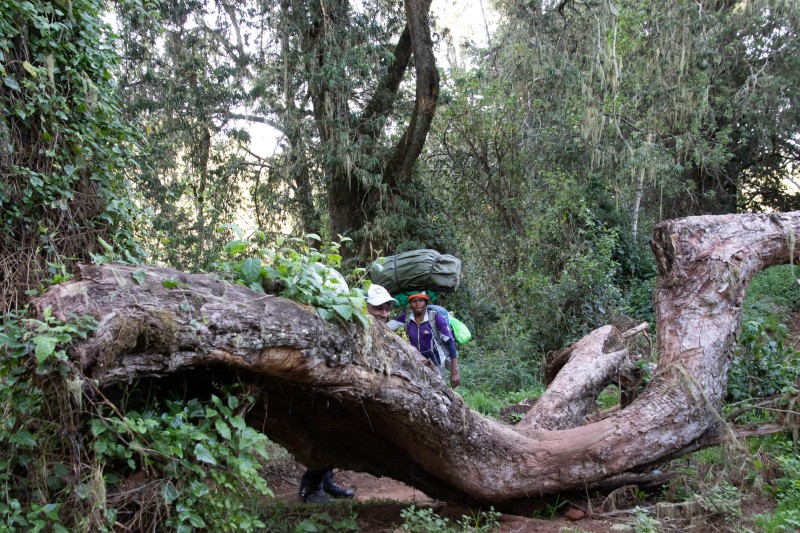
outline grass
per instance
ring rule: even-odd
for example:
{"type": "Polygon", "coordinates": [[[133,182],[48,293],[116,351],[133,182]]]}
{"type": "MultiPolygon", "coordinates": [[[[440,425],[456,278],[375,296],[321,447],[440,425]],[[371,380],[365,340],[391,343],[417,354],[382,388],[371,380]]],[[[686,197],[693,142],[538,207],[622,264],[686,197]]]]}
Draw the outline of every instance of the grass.
{"type": "Polygon", "coordinates": [[[800,267],[789,265],[781,265],[767,269],[754,278],[748,287],[743,306],[743,322],[751,320],[764,320],[772,318],[780,320],[786,320],[792,311],[800,309],[800,285],[797,280],[800,275],[800,267]]]}
{"type": "Polygon", "coordinates": [[[499,418],[502,409],[529,399],[539,398],[544,390],[541,386],[525,390],[512,391],[501,393],[494,393],[480,389],[471,389],[467,387],[459,387],[458,392],[463,397],[469,408],[491,418],[499,418]]]}

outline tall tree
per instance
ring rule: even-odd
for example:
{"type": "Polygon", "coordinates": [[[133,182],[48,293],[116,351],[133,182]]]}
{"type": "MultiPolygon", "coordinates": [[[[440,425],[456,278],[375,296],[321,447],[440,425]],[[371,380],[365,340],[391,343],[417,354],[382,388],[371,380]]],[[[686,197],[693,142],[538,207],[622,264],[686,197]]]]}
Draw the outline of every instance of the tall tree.
{"type": "MultiPolygon", "coordinates": [[[[137,10],[121,9],[128,48],[127,75],[122,82],[132,111],[148,120],[155,157],[143,175],[143,188],[160,192],[150,197],[172,226],[163,226],[163,231],[185,228],[193,240],[225,219],[224,214],[238,208],[256,208],[255,220],[267,230],[289,224],[298,231],[354,236],[360,245],[356,252],[369,250],[374,222],[394,194],[401,194],[424,144],[437,103],[438,79],[429,24],[430,1],[409,0],[402,5],[394,0],[383,0],[352,5],[348,1],[310,2],[179,2],[161,7],[162,36],[139,24],[137,10]],[[280,151],[273,156],[257,155],[236,120],[267,124],[278,134],[280,151]],[[195,213],[184,212],[185,223],[176,223],[181,197],[189,199],[195,213]],[[409,74],[413,59],[414,96],[400,89],[409,74]]],[[[207,248],[197,242],[195,258],[207,248]]]]}
{"type": "Polygon", "coordinates": [[[596,322],[618,299],[605,288],[652,276],[653,270],[643,246],[651,228],[659,220],[694,214],[734,212],[743,209],[792,209],[800,197],[783,187],[797,161],[796,136],[799,125],[796,47],[800,46],[800,4],[778,0],[760,0],[740,3],[708,1],[532,2],[511,0],[498,3],[502,17],[490,47],[473,55],[477,68],[471,72],[452,71],[443,84],[444,104],[438,115],[429,159],[435,181],[447,177],[451,186],[438,192],[442,202],[448,207],[466,247],[493,284],[483,286],[489,299],[498,294],[500,303],[515,302],[527,310],[541,302],[545,291],[554,296],[546,307],[574,316],[579,328],[596,322]]]}
{"type": "Polygon", "coordinates": [[[120,84],[127,114],[146,132],[147,151],[137,176],[137,185],[141,199],[151,212],[155,240],[149,243],[155,259],[188,268],[208,265],[218,258],[223,246],[223,238],[214,231],[220,224],[238,222],[238,216],[249,211],[247,190],[270,168],[247,161],[246,135],[232,123],[235,107],[243,104],[252,61],[247,51],[240,20],[253,13],[246,4],[241,12],[224,2],[181,1],[157,4],[157,10],[146,11],[148,5],[135,0],[116,4],[123,45],[124,66],[120,84]]]}
{"type": "Polygon", "coordinates": [[[711,1],[681,2],[621,2],[617,5],[571,1],[559,3],[558,9],[538,11],[530,4],[506,2],[505,44],[499,52],[501,74],[509,77],[527,112],[542,98],[561,112],[561,121],[546,121],[557,129],[545,131],[563,136],[577,151],[547,149],[562,166],[568,165],[587,178],[596,172],[602,176],[609,195],[631,219],[631,228],[637,228],[638,217],[651,224],[654,219],[704,213],[733,212],[742,207],[791,207],[791,195],[775,195],[780,178],[797,159],[793,138],[798,127],[796,70],[797,48],[800,44],[800,9],[795,2],[769,0],[741,3],[711,1]],[[580,136],[573,134],[578,124],[580,136]]]}

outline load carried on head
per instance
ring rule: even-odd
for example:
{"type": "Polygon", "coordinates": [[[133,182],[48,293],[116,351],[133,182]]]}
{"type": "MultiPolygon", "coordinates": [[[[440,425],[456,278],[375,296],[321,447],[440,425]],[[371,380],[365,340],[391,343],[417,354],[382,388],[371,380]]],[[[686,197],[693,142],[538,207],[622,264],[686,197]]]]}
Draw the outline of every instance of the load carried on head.
{"type": "Polygon", "coordinates": [[[454,292],[460,283],[461,263],[460,259],[448,254],[443,254],[431,249],[421,249],[406,252],[392,256],[382,257],[372,263],[369,268],[369,274],[372,282],[381,285],[393,294],[411,291],[428,290],[439,292],[454,292]]]}
{"type": "MultiPolygon", "coordinates": [[[[419,249],[377,259],[369,266],[369,276],[373,283],[383,286],[397,299],[400,305],[405,305],[410,294],[421,292],[427,293],[434,299],[437,292],[454,292],[460,283],[461,261],[457,257],[447,254],[443,254],[431,249],[419,249]]],[[[471,340],[471,334],[466,326],[455,318],[443,307],[429,303],[428,308],[436,311],[444,317],[452,330],[458,343],[462,344],[471,340]]]]}

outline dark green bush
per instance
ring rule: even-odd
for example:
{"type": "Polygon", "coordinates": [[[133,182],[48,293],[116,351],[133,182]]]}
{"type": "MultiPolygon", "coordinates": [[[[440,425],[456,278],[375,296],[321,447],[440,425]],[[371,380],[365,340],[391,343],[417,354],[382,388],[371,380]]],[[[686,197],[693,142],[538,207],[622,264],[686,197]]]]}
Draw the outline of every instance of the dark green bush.
{"type": "Polygon", "coordinates": [[[89,318],[62,323],[45,313],[42,321],[7,314],[0,330],[0,467],[0,529],[16,530],[97,531],[114,529],[191,531],[196,527],[217,531],[249,531],[265,525],[259,518],[263,496],[271,494],[261,473],[266,459],[267,437],[246,425],[237,412],[241,402],[251,400],[245,395],[227,393],[204,400],[179,400],[162,403],[146,399],[141,409],[124,414],[105,400],[101,392],[69,361],[66,352],[70,341],[85,338],[93,326],[89,318]]]}
{"type": "Polygon", "coordinates": [[[800,354],[795,350],[786,326],[780,323],[773,317],[759,320],[752,320],[745,323],[734,355],[728,386],[728,396],[735,401],[751,400],[771,397],[779,395],[786,389],[795,385],[800,373],[800,354]]]}

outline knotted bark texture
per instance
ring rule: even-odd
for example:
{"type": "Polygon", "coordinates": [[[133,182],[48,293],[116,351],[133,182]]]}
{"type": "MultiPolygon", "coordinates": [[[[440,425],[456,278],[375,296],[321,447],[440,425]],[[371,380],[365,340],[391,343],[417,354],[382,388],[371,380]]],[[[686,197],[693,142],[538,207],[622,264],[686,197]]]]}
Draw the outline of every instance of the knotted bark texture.
{"type": "Polygon", "coordinates": [[[103,389],[114,390],[140,378],[159,379],[205,369],[205,375],[237,380],[248,385],[256,398],[246,415],[248,423],[285,446],[309,466],[333,465],[399,479],[436,498],[477,502],[503,502],[582,487],[683,453],[703,443],[714,429],[741,317],[741,303],[748,283],[762,268],[790,262],[790,244],[800,228],[800,214],[706,216],[662,222],[655,230],[652,245],[659,266],[656,299],[659,369],[643,392],[631,405],[600,421],[583,425],[590,402],[585,401],[626,357],[624,346],[612,328],[602,328],[582,341],[581,356],[562,369],[540,405],[513,428],[469,410],[457,393],[449,389],[413,348],[378,323],[365,330],[321,320],[314,310],[275,296],[259,294],[207,274],[189,275],[174,270],[115,264],[82,267],[75,280],[55,287],[36,303],[40,311],[50,305],[55,316],[67,320],[73,313],[94,315],[100,325],[94,335],[74,348],[70,357],[103,389]],[[597,361],[612,361],[599,376],[597,361]],[[170,290],[162,283],[168,279],[180,282],[170,290]]]}

